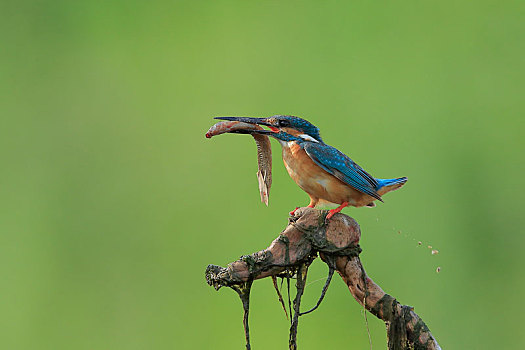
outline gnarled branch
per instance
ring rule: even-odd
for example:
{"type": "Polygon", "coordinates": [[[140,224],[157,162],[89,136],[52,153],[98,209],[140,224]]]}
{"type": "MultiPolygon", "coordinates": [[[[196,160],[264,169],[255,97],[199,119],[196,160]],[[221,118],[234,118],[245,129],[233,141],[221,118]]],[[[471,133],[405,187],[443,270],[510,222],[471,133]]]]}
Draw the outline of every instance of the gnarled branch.
{"type": "MultiPolygon", "coordinates": [[[[308,267],[319,253],[321,258],[331,269],[335,269],[346,283],[351,293],[358,302],[374,315],[386,323],[388,336],[388,349],[425,349],[430,350],[441,349],[424,322],[414,311],[412,307],[400,304],[395,298],[387,294],[371,279],[367,276],[359,258],[361,250],[359,246],[360,228],[356,221],[348,216],[340,213],[332,217],[328,223],[324,223],[327,212],[309,208],[299,208],[285,229],[270,245],[267,249],[242,257],[225,268],[210,264],[206,270],[206,281],[217,289],[224,286],[234,288],[239,294],[245,306],[245,316],[244,320],[247,342],[247,349],[250,349],[247,318],[248,312],[249,289],[252,281],[260,278],[280,276],[286,271],[288,276],[296,274],[298,291],[294,303],[294,314],[290,331],[290,349],[297,349],[296,338],[298,319],[301,314],[299,309],[308,267]]],[[[323,296],[329,282],[323,290],[323,296]]]]}

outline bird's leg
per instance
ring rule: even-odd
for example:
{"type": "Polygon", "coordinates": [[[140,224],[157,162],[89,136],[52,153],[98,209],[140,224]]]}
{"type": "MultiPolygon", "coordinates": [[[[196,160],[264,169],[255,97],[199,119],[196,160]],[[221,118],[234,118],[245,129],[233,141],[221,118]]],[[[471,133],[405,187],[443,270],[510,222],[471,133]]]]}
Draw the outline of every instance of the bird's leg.
{"type": "Polygon", "coordinates": [[[318,198],[312,197],[312,195],[308,195],[310,196],[310,202],[308,206],[310,208],[316,208],[314,207],[318,204],[319,200],[318,198]]]}
{"type": "Polygon", "coordinates": [[[329,210],[329,212],[326,217],[326,220],[329,220],[334,214],[338,213],[345,207],[349,205],[349,203],[347,202],[343,202],[340,206],[335,209],[333,209],[329,210]]]}

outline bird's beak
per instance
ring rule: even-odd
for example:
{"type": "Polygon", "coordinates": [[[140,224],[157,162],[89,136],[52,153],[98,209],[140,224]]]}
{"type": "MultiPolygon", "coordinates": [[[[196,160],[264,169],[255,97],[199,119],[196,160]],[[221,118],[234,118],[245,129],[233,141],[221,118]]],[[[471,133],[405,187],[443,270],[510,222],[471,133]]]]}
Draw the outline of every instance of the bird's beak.
{"type": "Polygon", "coordinates": [[[243,117],[230,117],[224,116],[226,117],[215,117],[214,119],[231,121],[235,121],[253,124],[262,125],[267,126],[271,128],[273,132],[278,132],[278,130],[273,124],[268,121],[268,118],[243,117]]]}
{"type": "Polygon", "coordinates": [[[251,135],[252,134],[256,134],[267,135],[271,136],[279,132],[267,130],[250,130],[251,135]]]}

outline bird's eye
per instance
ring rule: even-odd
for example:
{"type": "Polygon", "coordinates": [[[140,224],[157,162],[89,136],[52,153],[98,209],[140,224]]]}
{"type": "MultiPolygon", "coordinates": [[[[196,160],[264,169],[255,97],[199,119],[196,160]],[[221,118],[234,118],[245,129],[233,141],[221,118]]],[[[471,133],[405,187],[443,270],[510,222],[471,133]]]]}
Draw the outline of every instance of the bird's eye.
{"type": "Polygon", "coordinates": [[[278,122],[280,127],[286,127],[290,125],[289,121],[285,120],[279,120],[279,122],[278,122]]]}

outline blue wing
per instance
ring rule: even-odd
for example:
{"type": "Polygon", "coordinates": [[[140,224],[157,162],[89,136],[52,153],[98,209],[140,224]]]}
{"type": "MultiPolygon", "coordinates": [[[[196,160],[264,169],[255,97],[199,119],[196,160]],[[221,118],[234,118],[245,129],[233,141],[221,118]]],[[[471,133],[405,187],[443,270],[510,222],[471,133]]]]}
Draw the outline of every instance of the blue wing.
{"type": "Polygon", "coordinates": [[[335,148],[326,144],[311,142],[305,142],[301,145],[311,159],[318,165],[326,171],[345,183],[359,191],[382,201],[381,196],[376,192],[379,185],[376,179],[374,178],[347,156],[335,148]]]}

